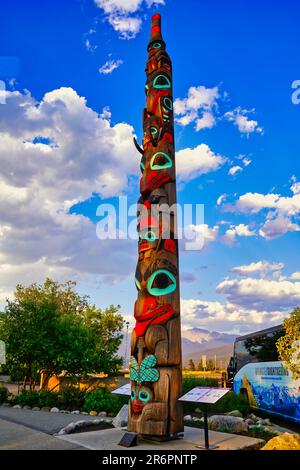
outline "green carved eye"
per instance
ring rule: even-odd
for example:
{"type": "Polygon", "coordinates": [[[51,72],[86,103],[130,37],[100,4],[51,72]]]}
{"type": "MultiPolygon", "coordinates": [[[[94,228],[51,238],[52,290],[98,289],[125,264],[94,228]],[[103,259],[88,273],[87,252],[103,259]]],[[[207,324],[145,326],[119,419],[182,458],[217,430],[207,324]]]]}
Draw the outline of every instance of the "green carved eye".
{"type": "Polygon", "coordinates": [[[136,394],[135,390],[132,390],[131,393],[131,400],[134,400],[136,398],[136,394]]]}
{"type": "Polygon", "coordinates": [[[153,84],[154,88],[169,88],[171,87],[170,80],[164,75],[157,75],[159,76],[155,77],[153,84]]]}
{"type": "Polygon", "coordinates": [[[153,136],[157,135],[158,131],[159,130],[155,127],[151,127],[150,130],[150,131],[153,136]]]}
{"type": "Polygon", "coordinates": [[[153,170],[158,170],[172,167],[173,164],[171,159],[166,153],[162,152],[156,152],[151,158],[150,164],[150,168],[153,170]]]}
{"type": "Polygon", "coordinates": [[[156,240],[156,236],[154,232],[150,230],[151,231],[148,231],[145,235],[145,239],[150,242],[152,242],[156,240]]]}
{"type": "Polygon", "coordinates": [[[141,290],[141,285],[139,281],[135,278],[135,283],[138,290],[141,290]]]}
{"type": "Polygon", "coordinates": [[[150,397],[150,393],[146,390],[143,390],[143,389],[139,391],[138,398],[141,400],[139,401],[145,402],[149,401],[150,397]]]}
{"type": "Polygon", "coordinates": [[[140,163],[140,168],[142,173],[144,172],[145,168],[145,156],[143,156],[140,163]]]}
{"type": "Polygon", "coordinates": [[[164,97],[164,101],[163,99],[164,105],[167,109],[172,110],[173,108],[172,100],[170,98],[166,97],[164,97]]]}
{"type": "Polygon", "coordinates": [[[148,291],[151,295],[157,296],[169,294],[173,292],[176,288],[176,280],[172,273],[163,269],[161,269],[154,272],[150,277],[148,281],[147,287],[148,291]]]}
{"type": "Polygon", "coordinates": [[[156,49],[161,48],[161,44],[157,42],[158,43],[154,43],[153,45],[153,49],[154,48],[156,49]]]}

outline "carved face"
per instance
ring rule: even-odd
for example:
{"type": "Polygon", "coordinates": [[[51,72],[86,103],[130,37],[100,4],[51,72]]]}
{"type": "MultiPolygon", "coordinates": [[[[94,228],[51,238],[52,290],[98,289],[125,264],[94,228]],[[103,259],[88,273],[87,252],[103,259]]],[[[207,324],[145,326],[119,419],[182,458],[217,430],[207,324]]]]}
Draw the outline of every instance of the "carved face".
{"type": "Polygon", "coordinates": [[[131,407],[134,413],[141,413],[145,405],[153,400],[153,392],[151,388],[145,385],[141,384],[136,384],[131,390],[131,407]]]}
{"type": "MultiPolygon", "coordinates": [[[[136,276],[135,281],[138,292],[138,297],[135,304],[135,310],[134,314],[136,321],[135,330],[136,336],[143,336],[149,325],[162,324],[168,321],[170,317],[174,315],[174,310],[170,302],[170,296],[176,290],[178,281],[177,278],[177,269],[175,265],[166,258],[158,258],[147,267],[139,263],[136,270],[136,276]],[[143,273],[140,269],[144,269],[143,273]]],[[[173,240],[163,240],[168,244],[174,242],[173,240]]],[[[176,256],[171,254],[170,257],[176,256]]]]}
{"type": "MultiPolygon", "coordinates": [[[[161,98],[166,97],[170,99],[172,95],[171,82],[170,76],[164,71],[159,71],[158,73],[152,74],[148,77],[146,83],[145,87],[146,99],[146,106],[149,113],[158,115],[158,112],[157,112],[160,101],[161,98]]],[[[168,99],[166,104],[167,106],[168,99]]]]}
{"type": "Polygon", "coordinates": [[[140,190],[142,195],[146,195],[158,188],[169,182],[174,181],[175,177],[174,156],[171,150],[171,146],[164,142],[159,142],[158,146],[153,150],[146,151],[141,161],[141,166],[142,176],[140,182],[140,190]]]}

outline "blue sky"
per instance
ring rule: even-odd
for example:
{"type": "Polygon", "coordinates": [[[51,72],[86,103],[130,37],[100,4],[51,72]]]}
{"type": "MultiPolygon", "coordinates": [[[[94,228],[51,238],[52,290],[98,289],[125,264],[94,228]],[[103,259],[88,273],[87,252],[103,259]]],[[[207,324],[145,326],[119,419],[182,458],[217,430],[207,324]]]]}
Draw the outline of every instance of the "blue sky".
{"type": "Polygon", "coordinates": [[[300,105],[292,102],[292,83],[300,78],[298,55],[300,5],[295,1],[238,1],[148,0],[100,0],[35,2],[10,1],[1,8],[1,33],[0,79],[5,85],[5,100],[0,100],[0,182],[2,196],[0,200],[0,292],[2,301],[12,292],[17,282],[40,282],[48,275],[57,279],[77,279],[80,292],[89,294],[94,302],[102,307],[119,302],[127,319],[131,320],[136,293],[133,280],[136,258],[136,244],[129,240],[99,241],[96,236],[96,208],[102,201],[117,205],[118,195],[127,195],[130,204],[138,198],[139,157],[131,142],[134,134],[141,142],[142,112],[145,101],[144,94],[146,47],[149,38],[151,14],[161,12],[163,33],[173,64],[173,74],[179,203],[205,204],[205,220],[200,228],[206,241],[201,251],[180,251],[183,328],[199,327],[231,332],[246,332],[279,323],[292,308],[300,303],[299,230],[300,197],[299,170],[299,139],[300,105]]]}

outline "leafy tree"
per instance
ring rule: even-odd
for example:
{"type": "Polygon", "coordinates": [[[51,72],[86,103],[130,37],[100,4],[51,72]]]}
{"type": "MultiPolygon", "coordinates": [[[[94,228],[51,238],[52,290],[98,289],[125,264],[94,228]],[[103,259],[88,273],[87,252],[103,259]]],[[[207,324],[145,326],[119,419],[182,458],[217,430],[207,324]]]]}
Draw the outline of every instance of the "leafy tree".
{"type": "Polygon", "coordinates": [[[202,360],[200,360],[197,365],[197,369],[198,371],[202,371],[203,369],[202,360]]]}
{"type": "Polygon", "coordinates": [[[195,371],[195,365],[193,359],[190,359],[188,365],[188,369],[191,371],[195,371]]]}
{"type": "Polygon", "coordinates": [[[284,362],[287,368],[293,372],[293,377],[296,379],[300,378],[300,308],[298,307],[293,310],[293,312],[283,322],[283,326],[285,330],[285,334],[278,339],[277,344],[276,342],[280,360],[284,362]]]}
{"type": "Polygon", "coordinates": [[[59,374],[63,371],[68,375],[84,375],[90,372],[114,372],[119,366],[121,362],[116,353],[122,338],[120,332],[124,323],[121,315],[117,314],[119,307],[112,306],[108,309],[101,311],[90,305],[86,296],[80,296],[74,290],[76,283],[69,281],[61,285],[48,278],[43,285],[32,284],[28,287],[17,285],[14,301],[8,301],[5,310],[0,316],[0,338],[6,342],[7,356],[7,363],[13,372],[17,367],[24,375],[24,388],[28,382],[33,390],[40,373],[44,373],[44,387],[52,375],[59,374]]]}
{"type": "Polygon", "coordinates": [[[278,340],[282,335],[281,331],[272,334],[257,336],[250,338],[245,341],[245,347],[249,354],[256,357],[259,361],[263,362],[272,361],[277,355],[277,348],[276,344],[278,340]]]}
{"type": "Polygon", "coordinates": [[[207,370],[211,371],[214,370],[214,362],[212,358],[209,358],[207,362],[207,370]]]}

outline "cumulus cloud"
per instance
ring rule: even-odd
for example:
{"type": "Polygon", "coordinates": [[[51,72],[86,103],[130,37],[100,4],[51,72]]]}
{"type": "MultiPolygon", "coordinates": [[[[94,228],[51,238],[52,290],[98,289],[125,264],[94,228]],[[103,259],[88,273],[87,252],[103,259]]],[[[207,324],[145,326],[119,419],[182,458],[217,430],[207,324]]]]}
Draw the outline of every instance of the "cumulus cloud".
{"type": "Polygon", "coordinates": [[[187,97],[183,99],[177,98],[174,102],[174,110],[176,122],[183,126],[186,126],[194,121],[196,125],[195,128],[197,132],[205,128],[211,128],[215,125],[216,121],[212,110],[217,107],[217,100],[219,97],[219,90],[217,86],[212,88],[207,88],[201,85],[197,87],[193,86],[189,88],[187,97]]]}
{"type": "Polygon", "coordinates": [[[264,276],[269,273],[276,271],[281,271],[285,264],[280,262],[276,263],[269,262],[265,260],[260,260],[262,261],[252,262],[247,265],[242,265],[234,267],[230,270],[234,273],[240,276],[257,275],[264,276]]]}
{"type": "Polygon", "coordinates": [[[245,134],[249,136],[250,134],[255,132],[259,134],[263,134],[263,127],[259,126],[257,120],[249,119],[248,115],[254,112],[254,110],[241,109],[243,108],[238,107],[233,110],[226,112],[224,116],[229,121],[233,122],[238,129],[240,133],[245,134]]]}
{"type": "Polygon", "coordinates": [[[123,277],[128,277],[128,265],[134,266],[134,247],[128,242],[112,240],[99,241],[96,236],[95,224],[82,215],[68,212],[69,208],[77,202],[84,201],[96,194],[103,198],[115,196],[127,190],[128,176],[137,170],[132,141],[134,130],[128,123],[110,124],[110,112],[107,107],[100,116],[87,106],[86,100],[78,95],[72,88],[61,88],[45,94],[39,103],[28,93],[6,92],[6,105],[0,107],[1,118],[0,159],[1,170],[0,187],[0,283],[6,294],[18,282],[42,279],[47,275],[68,276],[73,272],[82,275],[93,273],[95,277],[114,274],[123,277]],[[124,259],[124,263],[119,263],[120,253],[124,259]]]}
{"type": "Polygon", "coordinates": [[[215,171],[222,167],[227,161],[226,157],[216,154],[210,149],[208,145],[204,144],[201,144],[194,148],[187,148],[180,150],[176,153],[176,163],[177,173],[181,179],[194,179],[203,174],[213,171],[215,171]]]}
{"type": "Polygon", "coordinates": [[[271,311],[273,310],[282,311],[293,308],[300,304],[300,282],[292,282],[285,280],[269,280],[246,277],[241,279],[225,279],[216,287],[216,293],[225,294],[228,302],[245,308],[266,310],[271,311]]]}
{"type": "Polygon", "coordinates": [[[299,281],[298,280],[300,281],[300,272],[298,271],[293,273],[292,273],[290,277],[291,280],[295,280],[299,281]]]}
{"type": "Polygon", "coordinates": [[[230,245],[234,245],[237,237],[251,237],[256,235],[255,231],[251,231],[248,225],[242,224],[238,224],[240,225],[231,225],[229,229],[228,228],[222,238],[223,242],[230,245]]]}
{"type": "Polygon", "coordinates": [[[242,171],[244,169],[241,166],[237,165],[232,167],[231,167],[228,172],[228,174],[233,176],[234,175],[242,171]]]}
{"type": "Polygon", "coordinates": [[[99,73],[102,74],[106,74],[104,75],[110,74],[121,65],[123,64],[123,61],[119,59],[117,60],[109,60],[104,63],[99,69],[99,73]]]}
{"type": "Polygon", "coordinates": [[[141,28],[142,20],[143,6],[151,7],[165,4],[164,0],[95,0],[95,4],[104,12],[106,18],[110,24],[119,35],[120,39],[132,39],[137,35],[141,28]]]}
{"type": "Polygon", "coordinates": [[[267,211],[263,225],[260,227],[259,234],[266,239],[272,239],[280,236],[288,232],[293,232],[300,231],[299,221],[300,209],[300,193],[294,193],[291,186],[293,194],[292,196],[282,196],[278,194],[271,193],[267,194],[255,193],[248,192],[240,196],[237,201],[231,204],[225,204],[222,209],[229,212],[239,212],[245,214],[257,214],[263,211],[267,211]]]}

